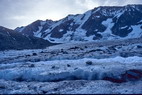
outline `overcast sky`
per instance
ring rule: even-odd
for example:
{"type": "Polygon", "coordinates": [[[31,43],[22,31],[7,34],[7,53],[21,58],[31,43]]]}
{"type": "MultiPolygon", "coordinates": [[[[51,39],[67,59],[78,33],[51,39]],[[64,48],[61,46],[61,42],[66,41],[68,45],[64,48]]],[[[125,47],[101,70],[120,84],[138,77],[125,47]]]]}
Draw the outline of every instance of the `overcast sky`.
{"type": "Polygon", "coordinates": [[[142,4],[142,0],[0,0],[0,26],[4,26],[8,28],[12,28],[13,29],[19,26],[22,26],[27,25],[38,19],[43,20],[49,19],[56,20],[60,19],[68,15],[69,14],[76,14],[83,13],[86,11],[95,7],[102,6],[122,5],[133,4],[142,4]]]}

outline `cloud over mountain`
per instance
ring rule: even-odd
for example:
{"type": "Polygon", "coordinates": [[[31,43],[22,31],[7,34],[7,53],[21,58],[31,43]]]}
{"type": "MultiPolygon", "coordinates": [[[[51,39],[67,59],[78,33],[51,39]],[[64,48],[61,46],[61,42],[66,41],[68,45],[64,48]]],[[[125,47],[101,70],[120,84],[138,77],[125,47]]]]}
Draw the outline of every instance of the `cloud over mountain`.
{"type": "Polygon", "coordinates": [[[10,28],[14,28],[18,26],[25,25],[26,25],[38,19],[43,19],[41,20],[50,19],[57,20],[62,18],[69,14],[73,14],[82,13],[86,11],[95,7],[102,6],[122,5],[131,4],[142,4],[142,1],[140,0],[103,0],[41,0],[43,1],[39,0],[0,0],[0,18],[1,20],[0,25],[3,26],[10,28]]]}

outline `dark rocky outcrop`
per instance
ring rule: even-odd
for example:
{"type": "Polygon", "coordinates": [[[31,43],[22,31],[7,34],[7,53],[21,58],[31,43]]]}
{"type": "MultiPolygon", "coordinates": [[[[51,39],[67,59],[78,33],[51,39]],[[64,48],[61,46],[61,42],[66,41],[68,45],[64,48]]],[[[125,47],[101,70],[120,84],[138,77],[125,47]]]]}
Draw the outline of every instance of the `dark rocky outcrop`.
{"type": "Polygon", "coordinates": [[[0,50],[4,50],[17,49],[37,49],[44,48],[48,46],[55,45],[47,41],[40,38],[33,37],[31,36],[27,36],[22,34],[6,28],[0,26],[0,50]]]}

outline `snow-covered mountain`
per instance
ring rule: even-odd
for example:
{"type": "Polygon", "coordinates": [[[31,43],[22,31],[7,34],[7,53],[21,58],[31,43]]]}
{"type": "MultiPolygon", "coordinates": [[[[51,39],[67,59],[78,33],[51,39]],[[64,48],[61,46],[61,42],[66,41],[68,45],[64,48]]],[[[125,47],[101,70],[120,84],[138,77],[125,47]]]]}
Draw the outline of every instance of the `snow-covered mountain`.
{"type": "Polygon", "coordinates": [[[142,5],[129,5],[125,6],[102,6],[88,11],[83,14],[72,15],[68,15],[68,16],[58,21],[54,21],[50,20],[42,21],[40,20],[36,21],[29,25],[24,27],[19,27],[14,30],[24,33],[23,34],[29,35],[41,38],[48,40],[52,42],[56,42],[56,43],[60,42],[65,43],[65,42],[78,41],[85,41],[104,40],[118,39],[133,38],[137,38],[142,36],[142,5]]]}
{"type": "Polygon", "coordinates": [[[83,14],[70,15],[58,21],[46,20],[47,21],[38,20],[34,22],[27,26],[21,27],[16,28],[15,30],[11,30],[0,26],[0,94],[141,94],[142,92],[142,26],[142,5],[128,5],[123,7],[109,6],[99,7],[89,11],[83,14]],[[56,43],[64,43],[58,45],[56,43]],[[12,50],[17,49],[19,50],[12,50]]]}
{"type": "Polygon", "coordinates": [[[20,33],[18,33],[15,31],[5,28],[0,26],[0,50],[4,50],[15,49],[38,49],[45,48],[45,47],[53,45],[53,44],[48,41],[44,40],[40,38],[38,38],[31,36],[24,35],[20,33]]]}

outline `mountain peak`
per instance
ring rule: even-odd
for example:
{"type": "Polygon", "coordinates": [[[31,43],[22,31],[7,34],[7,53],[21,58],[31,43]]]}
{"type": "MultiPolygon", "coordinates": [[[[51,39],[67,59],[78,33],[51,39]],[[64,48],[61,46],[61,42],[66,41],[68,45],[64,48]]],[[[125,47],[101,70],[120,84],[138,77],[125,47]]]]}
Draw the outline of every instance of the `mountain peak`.
{"type": "Polygon", "coordinates": [[[133,38],[140,37],[141,34],[142,36],[142,24],[141,26],[142,20],[142,5],[138,4],[130,4],[132,5],[120,6],[101,6],[88,11],[83,14],[71,15],[73,14],[71,14],[64,18],[58,21],[54,21],[50,20],[43,21],[39,20],[21,29],[21,32],[24,34],[34,36],[48,40],[52,42],[58,42],[62,43],[76,41],[85,41],[104,40],[115,39],[133,38]]]}

